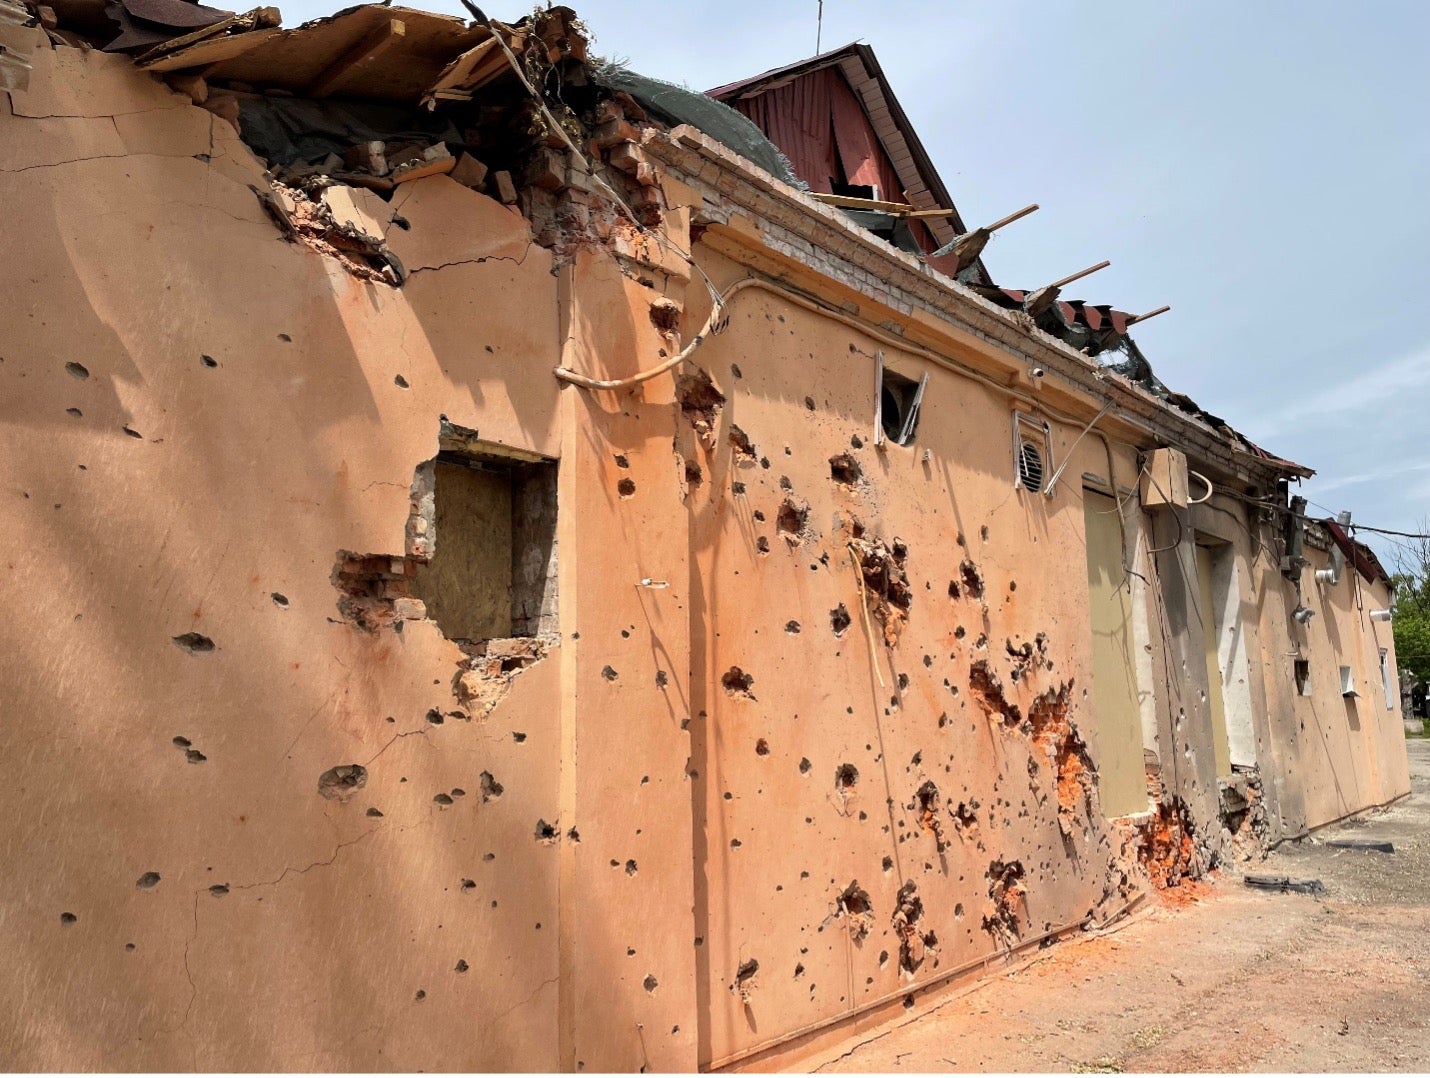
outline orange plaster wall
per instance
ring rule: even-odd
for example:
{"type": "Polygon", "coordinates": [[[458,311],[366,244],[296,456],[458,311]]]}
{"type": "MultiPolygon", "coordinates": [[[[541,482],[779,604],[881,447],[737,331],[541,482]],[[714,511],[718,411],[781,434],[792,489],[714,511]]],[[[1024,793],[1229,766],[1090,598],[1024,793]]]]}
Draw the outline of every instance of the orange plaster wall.
{"type": "Polygon", "coordinates": [[[401,210],[413,227],[390,238],[413,275],[401,291],[356,280],[323,256],[283,241],[246,185],[261,184],[261,167],[221,123],[117,58],[37,43],[31,89],[0,99],[0,200],[13,256],[0,263],[0,457],[3,463],[4,715],[0,751],[14,774],[0,789],[4,826],[0,918],[12,951],[0,978],[0,1055],[13,1069],[464,1070],[558,1067],[559,848],[534,840],[536,822],[560,814],[561,649],[521,674],[492,714],[466,722],[451,716],[458,650],[428,621],[370,634],[340,620],[331,575],[338,550],[402,555],[414,468],[436,453],[439,415],[517,448],[562,455],[558,386],[541,376],[558,362],[556,282],[519,216],[444,179],[414,182],[401,210]],[[352,762],[366,765],[368,782],[345,803],[318,795],[322,772],[352,762]],[[213,639],[214,651],[190,655],[171,639],[193,631],[213,639]],[[481,771],[503,785],[501,797],[482,803],[481,771]],[[177,736],[205,758],[190,764],[177,736]]]}
{"type": "MultiPolygon", "coordinates": [[[[693,762],[697,783],[697,894],[702,1002],[712,1013],[700,1059],[715,1062],[918,984],[1002,946],[982,921],[991,914],[990,865],[1019,861],[1025,872],[1017,929],[1025,937],[1084,918],[1120,886],[1103,819],[1082,814],[1067,839],[1059,829],[1053,763],[1027,736],[981,710],[969,689],[971,663],[986,659],[1025,716],[1035,695],[1069,685],[1073,719],[1097,751],[1086,691],[1091,663],[1080,474],[1106,470],[1101,448],[1084,445],[1051,500],[1013,489],[1009,400],[944,369],[933,369],[914,446],[873,447],[873,344],[856,331],[756,291],[733,300],[728,330],[703,345],[697,360],[726,396],[713,449],[686,428],[681,451],[703,474],[691,497],[693,652],[697,656],[693,762]],[[899,645],[871,656],[846,543],[855,519],[873,536],[906,542],[913,605],[899,645]],[[914,881],[924,910],[919,930],[938,939],[912,978],[899,973],[899,940],[891,924],[899,888],[914,881]],[[857,879],[873,907],[865,933],[839,909],[838,894],[857,879]],[[1045,634],[1045,662],[1015,681],[1009,651],[1045,634]],[[808,511],[808,533],[793,543],[776,529],[780,505],[787,498],[808,511]],[[918,788],[935,783],[945,850],[914,809],[918,788]],[[966,559],[985,582],[983,601],[948,594],[966,559]],[[830,458],[847,452],[862,466],[863,479],[852,488],[831,480],[830,458]],[[843,763],[855,766],[860,780],[847,800],[836,789],[835,772],[843,763]],[[727,692],[721,679],[734,666],[754,678],[749,694],[727,692]],[[950,810],[977,801],[977,827],[959,831],[950,810]],[[854,621],[837,636],[829,613],[842,602],[854,621]],[[758,961],[755,979],[736,985],[739,968],[758,961]],[[735,451],[735,427],[754,452],[735,451]]],[[[705,267],[718,281],[735,276],[733,269],[713,259],[705,267]]],[[[1078,432],[1058,427],[1055,445],[1061,455],[1078,432]]],[[[901,368],[917,377],[928,365],[904,359],[901,368]]]]}

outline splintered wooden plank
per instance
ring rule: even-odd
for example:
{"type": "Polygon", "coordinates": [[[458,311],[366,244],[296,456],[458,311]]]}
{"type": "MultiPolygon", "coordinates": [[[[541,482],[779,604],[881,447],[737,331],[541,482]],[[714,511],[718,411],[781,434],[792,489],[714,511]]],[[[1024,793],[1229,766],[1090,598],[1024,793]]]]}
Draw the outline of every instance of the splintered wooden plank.
{"type": "Polygon", "coordinates": [[[406,33],[405,23],[398,19],[390,19],[383,25],[377,27],[322,72],[308,87],[308,97],[322,98],[330,95],[355,69],[378,58],[402,41],[406,33]]]}
{"type": "MultiPolygon", "coordinates": [[[[231,36],[206,38],[189,45],[179,47],[152,60],[142,58],[137,65],[146,70],[160,73],[202,67],[232,59],[260,46],[268,40],[282,36],[286,32],[278,28],[270,28],[231,36]]],[[[165,42],[169,47],[173,42],[165,42]]]]}
{"type": "Polygon", "coordinates": [[[898,203],[815,192],[806,192],[813,198],[825,204],[840,207],[902,215],[913,211],[914,207],[905,203],[898,203]]]}
{"type": "Polygon", "coordinates": [[[240,82],[305,95],[351,52],[377,33],[385,36],[392,20],[401,21],[406,32],[373,61],[355,64],[334,92],[348,99],[417,103],[454,56],[489,38],[486,27],[468,25],[465,20],[406,7],[366,4],[290,29],[261,30],[205,40],[142,65],[153,71],[204,69],[207,78],[240,82]]]}

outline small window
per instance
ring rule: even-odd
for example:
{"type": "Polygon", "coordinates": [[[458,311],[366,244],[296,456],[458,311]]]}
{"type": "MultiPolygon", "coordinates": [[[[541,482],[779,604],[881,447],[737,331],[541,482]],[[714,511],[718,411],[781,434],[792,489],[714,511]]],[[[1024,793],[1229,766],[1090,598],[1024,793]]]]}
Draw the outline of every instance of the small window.
{"type": "Polygon", "coordinates": [[[916,433],[922,398],[928,381],[927,372],[917,381],[887,369],[883,365],[882,352],[877,357],[878,380],[875,443],[879,444],[886,439],[900,445],[912,444],[916,433]]]}
{"type": "Polygon", "coordinates": [[[1015,485],[1031,492],[1047,494],[1046,481],[1052,466],[1051,429],[1047,423],[1038,421],[1021,412],[1013,412],[1013,460],[1015,485]]]}
{"type": "Polygon", "coordinates": [[[845,183],[834,181],[831,185],[831,191],[834,195],[875,201],[879,200],[878,188],[873,185],[864,185],[845,183]]]}
{"type": "Polygon", "coordinates": [[[1297,691],[1300,696],[1312,696],[1310,669],[1310,664],[1308,660],[1296,659],[1294,663],[1294,677],[1297,691]]]}
{"type": "Polygon", "coordinates": [[[1355,697],[1359,696],[1355,686],[1352,667],[1348,666],[1339,666],[1341,686],[1341,692],[1344,697],[1355,697]]]}

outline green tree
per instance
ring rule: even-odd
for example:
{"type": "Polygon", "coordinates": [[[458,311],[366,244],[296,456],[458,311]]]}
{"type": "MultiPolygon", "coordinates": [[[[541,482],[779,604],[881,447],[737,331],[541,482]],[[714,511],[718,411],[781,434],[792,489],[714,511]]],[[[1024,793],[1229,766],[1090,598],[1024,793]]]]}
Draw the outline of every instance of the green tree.
{"type": "MultiPolygon", "coordinates": [[[[1405,538],[1397,541],[1394,556],[1397,612],[1392,623],[1397,662],[1402,672],[1413,672],[1420,680],[1430,676],[1430,538],[1405,538]]],[[[1423,534],[1430,533],[1430,520],[1422,520],[1418,531],[1423,534]]]]}

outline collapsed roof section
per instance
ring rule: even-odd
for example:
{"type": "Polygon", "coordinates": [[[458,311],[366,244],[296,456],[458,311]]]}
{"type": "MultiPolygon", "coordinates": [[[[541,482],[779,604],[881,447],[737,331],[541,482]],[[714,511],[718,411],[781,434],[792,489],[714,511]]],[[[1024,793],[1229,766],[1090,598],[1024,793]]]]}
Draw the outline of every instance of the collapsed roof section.
{"type": "MultiPolygon", "coordinates": [[[[644,229],[661,223],[662,199],[654,169],[639,149],[649,131],[690,125],[731,150],[749,172],[796,191],[835,196],[835,184],[901,196],[905,232],[887,228],[880,212],[845,208],[858,224],[908,251],[912,235],[920,264],[935,271],[941,262],[933,247],[989,231],[966,227],[869,47],[858,43],[700,95],[589,57],[585,29],[571,8],[552,7],[510,24],[369,3],[283,30],[276,8],[260,7],[239,15],[183,0],[52,0],[32,16],[59,43],[121,51],[236,126],[245,142],[269,164],[274,190],[259,197],[289,235],[341,258],[358,274],[399,286],[406,274],[347,198],[325,195],[330,188],[363,188],[384,200],[408,180],[441,173],[521,210],[532,222],[537,241],[561,254],[584,242],[607,242],[619,228],[644,229]]],[[[978,256],[982,243],[959,256],[957,275],[931,274],[930,280],[956,293],[961,286],[1003,311],[1024,331],[1045,334],[1086,357],[1118,356],[1102,368],[1140,387],[1154,400],[1196,418],[1238,449],[1288,477],[1310,476],[1311,470],[1271,455],[1160,382],[1127,331],[1140,318],[1104,305],[1061,300],[1054,285],[1030,292],[998,287],[978,256]]]]}

